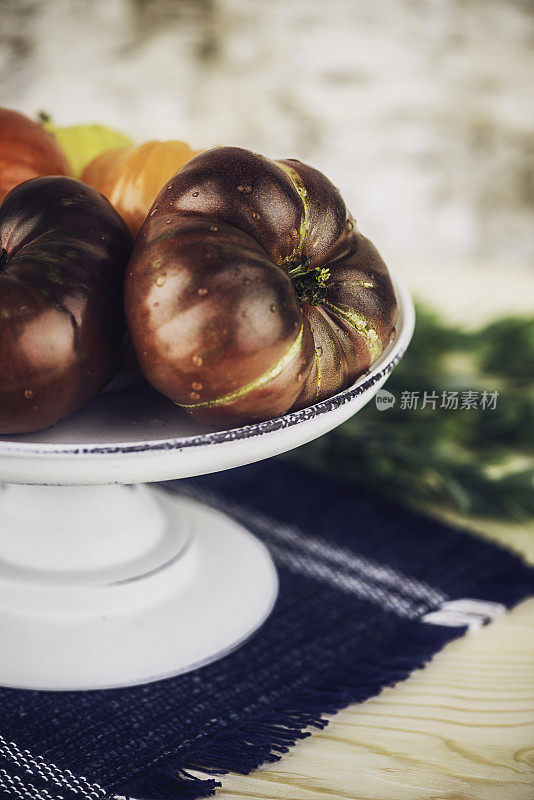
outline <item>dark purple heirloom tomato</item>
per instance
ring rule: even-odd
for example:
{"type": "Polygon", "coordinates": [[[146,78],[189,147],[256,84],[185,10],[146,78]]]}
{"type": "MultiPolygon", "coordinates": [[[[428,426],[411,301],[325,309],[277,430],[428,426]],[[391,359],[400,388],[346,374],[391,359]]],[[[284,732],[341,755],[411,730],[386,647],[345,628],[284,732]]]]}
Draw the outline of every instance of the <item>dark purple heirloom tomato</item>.
{"type": "Polygon", "coordinates": [[[398,307],[387,268],[372,243],[358,232],[338,190],[320,172],[296,160],[274,161],[240,148],[223,147],[201,153],[185,165],[161,191],[141,229],[125,279],[125,305],[128,325],[141,368],[152,385],[198,418],[210,424],[224,426],[268,418],[317,402],[347,387],[375,361],[394,334],[398,307]]]}
{"type": "Polygon", "coordinates": [[[35,431],[51,425],[80,407],[103,388],[113,375],[121,356],[125,329],[122,299],[122,287],[124,272],[132,246],[132,239],[126,224],[103,196],[93,189],[72,178],[53,176],[32,179],[20,184],[7,195],[0,208],[0,433],[7,434],[35,431]]]}

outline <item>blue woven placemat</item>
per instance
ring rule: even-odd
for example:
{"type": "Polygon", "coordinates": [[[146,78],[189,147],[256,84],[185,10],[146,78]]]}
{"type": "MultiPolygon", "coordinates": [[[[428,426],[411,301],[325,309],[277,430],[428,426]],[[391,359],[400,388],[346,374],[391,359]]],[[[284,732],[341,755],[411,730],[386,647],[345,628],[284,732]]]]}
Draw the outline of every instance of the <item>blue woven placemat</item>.
{"type": "Polygon", "coordinates": [[[446,526],[276,460],[179,483],[173,488],[199,496],[233,514],[262,538],[272,552],[279,571],[280,594],[273,614],[253,638],[223,660],[186,675],[131,689],[60,693],[0,689],[0,797],[30,800],[98,800],[120,796],[158,800],[178,800],[210,795],[219,783],[213,774],[230,770],[245,773],[267,761],[276,760],[312,726],[324,726],[323,715],[376,694],[382,688],[408,676],[453,638],[465,633],[467,623],[482,622],[534,592],[534,572],[511,553],[446,526]],[[459,604],[453,601],[466,598],[475,602],[459,604]]]}

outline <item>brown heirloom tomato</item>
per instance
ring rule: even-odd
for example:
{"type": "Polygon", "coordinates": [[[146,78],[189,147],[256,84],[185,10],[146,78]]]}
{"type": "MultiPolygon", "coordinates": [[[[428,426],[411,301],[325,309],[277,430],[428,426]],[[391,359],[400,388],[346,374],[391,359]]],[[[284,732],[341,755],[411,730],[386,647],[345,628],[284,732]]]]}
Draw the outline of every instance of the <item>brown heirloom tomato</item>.
{"type": "Polygon", "coordinates": [[[125,306],[129,329],[143,373],[154,387],[207,424],[225,426],[266,419],[311,404],[346,388],[375,361],[394,334],[397,311],[396,298],[386,266],[373,245],[358,232],[338,190],[320,172],[296,160],[273,161],[241,148],[225,147],[204,152],[188,163],[161,191],[138,236],[125,280],[125,306]]]}
{"type": "Polygon", "coordinates": [[[0,108],[0,202],[11,189],[26,180],[43,175],[70,175],[70,170],[67,160],[52,134],[46,131],[42,126],[16,111],[0,108]]]}
{"type": "Polygon", "coordinates": [[[92,160],[82,173],[81,179],[105,195],[119,212],[129,226],[133,235],[136,236],[159,191],[180,168],[199,151],[194,151],[186,144],[180,141],[150,141],[138,146],[120,147],[105,151],[92,160]]]}
{"type": "Polygon", "coordinates": [[[0,206],[0,434],[12,434],[38,430],[51,425],[83,405],[106,385],[115,372],[121,355],[125,330],[122,301],[123,274],[132,246],[132,239],[126,225],[109,203],[93,189],[72,178],[55,176],[30,179],[12,190],[0,206]]]}

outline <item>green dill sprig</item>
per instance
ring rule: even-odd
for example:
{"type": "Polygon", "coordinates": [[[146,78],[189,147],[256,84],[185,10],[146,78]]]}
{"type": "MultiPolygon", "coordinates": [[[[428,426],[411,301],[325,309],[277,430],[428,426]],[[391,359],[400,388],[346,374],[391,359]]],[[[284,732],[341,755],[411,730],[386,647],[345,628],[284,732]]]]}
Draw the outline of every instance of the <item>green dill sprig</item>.
{"type": "Polygon", "coordinates": [[[292,457],[319,471],[339,477],[352,484],[373,490],[387,497],[418,508],[440,507],[465,514],[520,520],[534,515],[534,388],[532,377],[534,358],[534,318],[509,318],[496,321],[475,332],[464,331],[441,321],[437,315],[419,305],[415,335],[407,353],[392,374],[385,388],[396,397],[396,405],[386,410],[377,410],[374,401],[336,430],[295,451],[292,457]],[[401,408],[401,392],[459,392],[474,391],[500,392],[495,408],[449,409],[429,406],[415,409],[401,408]]]}

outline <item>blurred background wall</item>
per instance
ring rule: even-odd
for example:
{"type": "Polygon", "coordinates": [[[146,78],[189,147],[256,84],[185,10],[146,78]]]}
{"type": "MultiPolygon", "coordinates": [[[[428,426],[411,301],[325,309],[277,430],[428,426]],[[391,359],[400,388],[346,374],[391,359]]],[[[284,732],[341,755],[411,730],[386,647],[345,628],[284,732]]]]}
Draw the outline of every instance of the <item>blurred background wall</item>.
{"type": "Polygon", "coordinates": [[[60,124],[94,120],[123,129],[138,138],[183,138],[196,147],[230,143],[246,146],[276,157],[299,157],[323,169],[342,190],[362,230],[376,240],[387,258],[421,263],[446,261],[530,265],[534,259],[534,50],[534,2],[523,0],[316,0],[0,0],[0,103],[33,115],[44,109],[60,124]]]}
{"type": "Polygon", "coordinates": [[[342,191],[362,231],[373,239],[391,267],[407,281],[419,302],[416,334],[406,357],[390,379],[388,389],[399,399],[404,391],[499,391],[499,405],[492,411],[402,410],[400,402],[386,413],[370,405],[339,430],[298,451],[303,463],[341,475],[350,482],[420,506],[486,517],[480,529],[493,536],[488,517],[520,521],[514,528],[506,527],[506,541],[525,551],[532,536],[533,497],[534,387],[531,380],[534,346],[534,0],[0,0],[0,104],[34,115],[45,110],[58,125],[95,121],[121,129],[141,141],[151,138],[184,138],[196,149],[219,144],[239,144],[274,157],[298,157],[322,169],[342,191]],[[447,322],[441,323],[429,309],[437,309],[447,322]]]}

